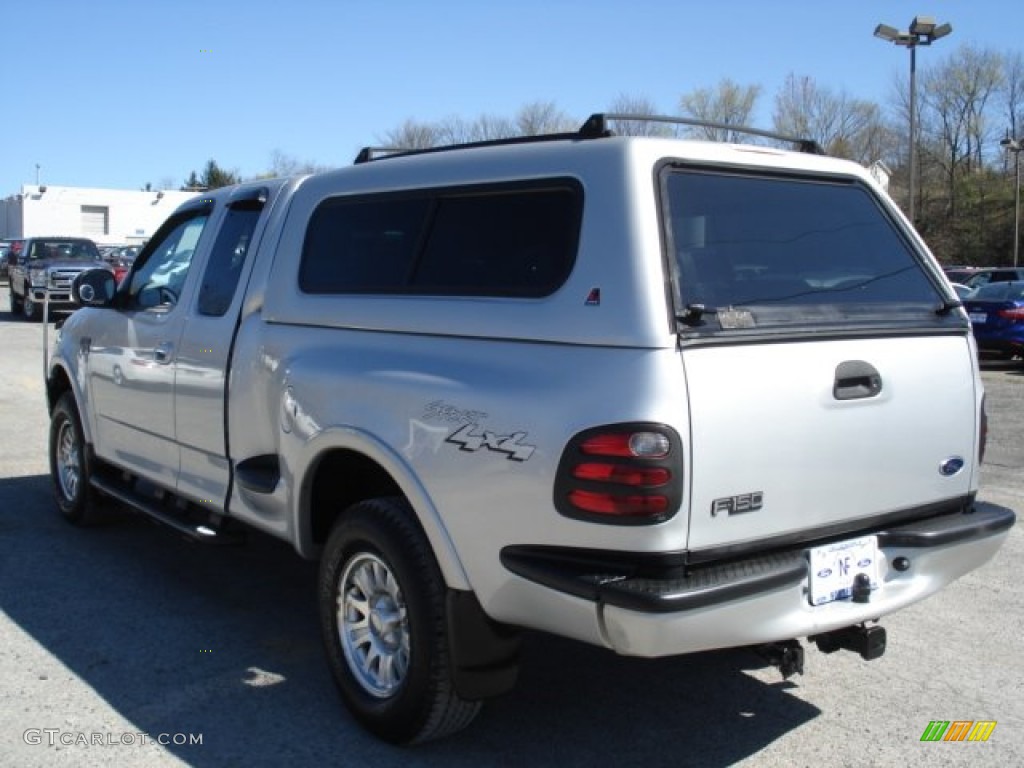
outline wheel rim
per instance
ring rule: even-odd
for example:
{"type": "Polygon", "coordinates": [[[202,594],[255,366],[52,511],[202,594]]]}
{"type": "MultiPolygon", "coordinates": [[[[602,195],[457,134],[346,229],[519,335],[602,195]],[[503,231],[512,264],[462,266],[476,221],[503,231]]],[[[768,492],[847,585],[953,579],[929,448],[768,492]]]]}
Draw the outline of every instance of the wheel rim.
{"type": "Polygon", "coordinates": [[[70,501],[76,498],[81,478],[81,470],[80,451],[73,426],[70,421],[65,420],[61,425],[57,436],[56,453],[57,475],[61,491],[65,498],[70,501]]]}
{"type": "Polygon", "coordinates": [[[338,585],[336,616],[338,634],[347,663],[357,681],[366,692],[377,698],[388,698],[396,694],[407,677],[410,642],[406,608],[400,587],[389,566],[377,556],[369,553],[359,553],[348,561],[338,585]]]}

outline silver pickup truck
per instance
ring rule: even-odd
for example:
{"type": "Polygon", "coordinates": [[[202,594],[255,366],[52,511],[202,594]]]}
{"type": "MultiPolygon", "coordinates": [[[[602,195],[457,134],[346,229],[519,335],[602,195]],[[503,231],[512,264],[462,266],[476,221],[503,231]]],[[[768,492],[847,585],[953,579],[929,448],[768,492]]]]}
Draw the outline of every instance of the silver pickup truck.
{"type": "Polygon", "coordinates": [[[441,736],[468,725],[484,699],[508,691],[516,679],[521,628],[541,630],[637,656],[654,657],[739,646],[758,647],[787,675],[803,670],[803,637],[825,652],[845,649],[876,659],[887,643],[878,619],[933,594],[994,556],[1016,518],[1012,510],[975,503],[985,439],[984,397],[968,319],[925,244],[862,167],[818,154],[810,141],[796,151],[765,146],[614,136],[607,116],[595,115],[576,133],[358,159],[351,167],[304,177],[241,184],[186,202],[154,236],[118,287],[109,272],[86,272],[73,286],[81,308],[62,325],[49,364],[50,458],[57,505],[70,522],[86,524],[113,498],[199,540],[216,540],[253,527],[290,542],[302,557],[319,558],[321,627],[331,672],[352,715],[381,738],[404,744],[441,736]]]}

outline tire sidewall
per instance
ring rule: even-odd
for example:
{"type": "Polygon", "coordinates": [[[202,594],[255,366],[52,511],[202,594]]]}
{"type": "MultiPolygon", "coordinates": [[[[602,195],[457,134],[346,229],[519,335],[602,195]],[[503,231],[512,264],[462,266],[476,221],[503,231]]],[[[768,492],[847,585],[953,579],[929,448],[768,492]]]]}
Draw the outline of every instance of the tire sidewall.
{"type": "Polygon", "coordinates": [[[84,436],[79,420],[78,413],[68,393],[60,398],[54,409],[51,419],[49,438],[49,460],[55,500],[62,515],[71,522],[80,523],[86,520],[89,497],[87,457],[84,442],[84,436]],[[79,457],[80,475],[74,498],[67,498],[60,481],[57,457],[59,436],[64,424],[69,424],[74,433],[79,457]]]}
{"type": "Polygon", "coordinates": [[[439,585],[440,574],[432,563],[416,563],[416,555],[409,552],[394,528],[394,521],[386,517],[368,518],[364,505],[337,527],[331,537],[322,560],[319,597],[322,628],[329,664],[342,697],[355,717],[370,731],[390,742],[405,743],[416,739],[430,715],[434,687],[441,670],[437,669],[438,645],[443,639],[436,629],[439,618],[436,614],[443,602],[439,585]],[[407,676],[398,693],[385,699],[377,698],[366,691],[351,671],[339,638],[336,619],[336,603],[339,581],[348,563],[362,553],[372,554],[384,561],[397,581],[405,603],[409,635],[410,656],[407,676]]]}

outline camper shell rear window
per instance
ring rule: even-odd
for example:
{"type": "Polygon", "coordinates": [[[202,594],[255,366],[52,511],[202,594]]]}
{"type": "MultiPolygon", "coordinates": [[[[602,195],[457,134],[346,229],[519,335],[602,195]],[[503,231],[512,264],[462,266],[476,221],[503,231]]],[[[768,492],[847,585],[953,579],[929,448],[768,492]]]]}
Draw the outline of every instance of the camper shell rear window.
{"type": "Polygon", "coordinates": [[[811,323],[861,321],[875,322],[911,317],[933,317],[945,299],[919,257],[875,195],[865,185],[850,179],[772,175],[687,167],[675,164],[664,167],[661,174],[662,205],[677,315],[711,331],[811,323]]]}

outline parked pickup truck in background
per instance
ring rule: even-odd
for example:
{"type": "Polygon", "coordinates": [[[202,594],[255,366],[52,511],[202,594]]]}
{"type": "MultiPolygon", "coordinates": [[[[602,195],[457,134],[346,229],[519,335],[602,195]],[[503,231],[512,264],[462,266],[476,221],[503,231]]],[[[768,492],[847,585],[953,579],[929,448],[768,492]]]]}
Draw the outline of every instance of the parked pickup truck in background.
{"type": "Polygon", "coordinates": [[[65,311],[74,307],[71,297],[71,285],[74,278],[86,270],[105,266],[95,243],[89,239],[72,237],[30,237],[21,241],[19,249],[8,252],[11,314],[22,314],[28,321],[42,318],[44,303],[48,301],[52,309],[65,311]]]}
{"type": "Polygon", "coordinates": [[[352,167],[309,176],[241,184],[184,203],[149,242],[118,286],[109,272],[85,272],[73,286],[82,308],[63,323],[48,364],[50,459],[57,505],[70,522],[88,524],[105,498],[117,499],[199,541],[254,528],[290,542],[301,556],[320,559],[320,621],[329,667],[353,717],[382,738],[402,744],[441,736],[468,725],[485,699],[508,690],[516,681],[520,629],[529,627],[646,658],[745,645],[760,648],[788,675],[803,670],[802,637],[828,652],[844,648],[877,659],[887,646],[880,618],[931,595],[993,557],[1016,519],[1012,510],[975,503],[985,439],[984,398],[969,321],[925,243],[862,167],[818,154],[810,141],[800,150],[613,135],[607,117],[595,114],[577,133],[359,159],[352,167]]]}

